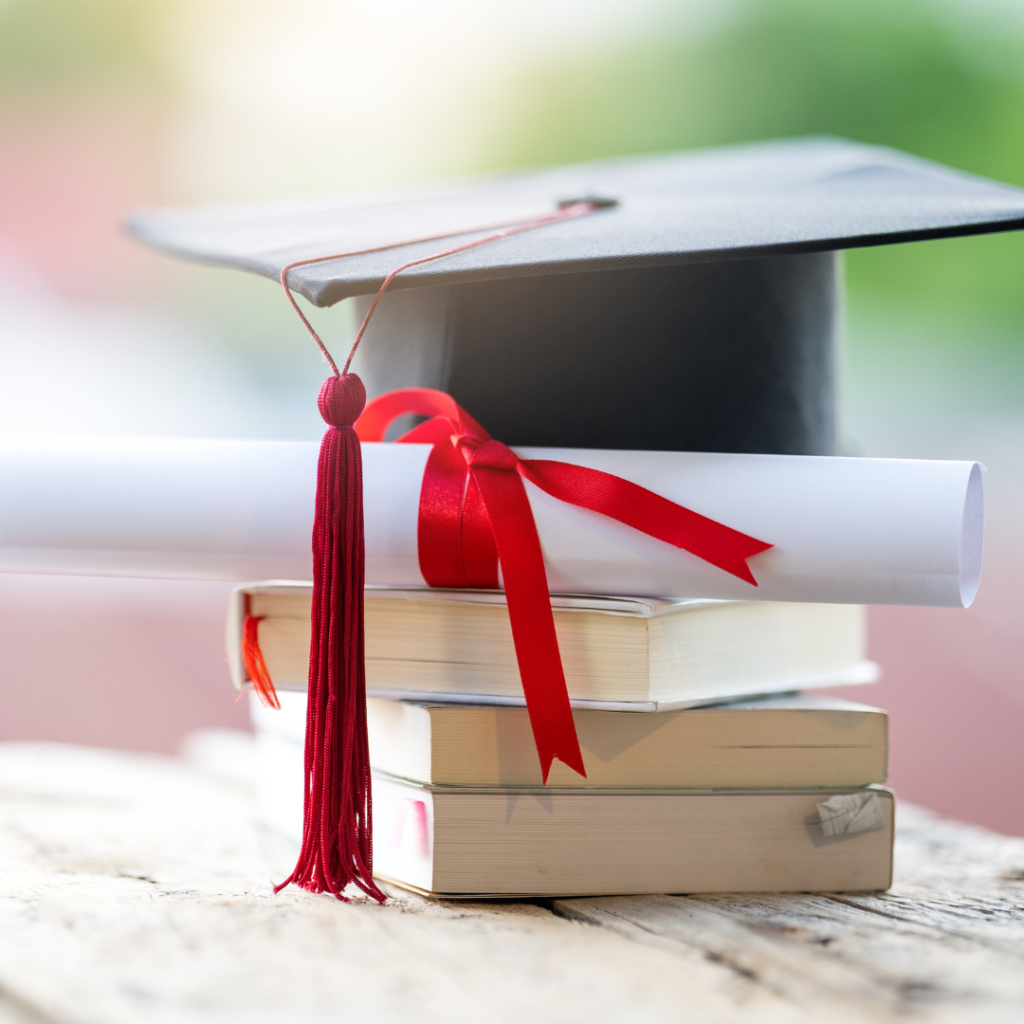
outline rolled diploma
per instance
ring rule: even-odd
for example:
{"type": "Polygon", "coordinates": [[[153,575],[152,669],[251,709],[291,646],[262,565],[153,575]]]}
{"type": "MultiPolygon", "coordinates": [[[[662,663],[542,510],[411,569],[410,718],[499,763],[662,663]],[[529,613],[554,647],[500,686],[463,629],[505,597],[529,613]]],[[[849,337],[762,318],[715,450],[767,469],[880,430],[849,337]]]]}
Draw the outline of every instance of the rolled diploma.
{"type": "MultiPolygon", "coordinates": [[[[556,500],[527,482],[552,592],[689,598],[966,606],[974,599],[980,575],[983,528],[981,469],[977,463],[793,456],[521,448],[521,457],[565,461],[621,476],[715,520],[775,546],[748,561],[759,584],[756,588],[689,554],[600,515],[556,500]]],[[[0,571],[68,573],[238,580],[311,578],[310,551],[318,446],[312,443],[183,439],[9,435],[0,437],[0,571]]],[[[425,587],[418,563],[417,528],[419,494],[429,446],[401,444],[363,444],[367,584],[425,587]]]]}

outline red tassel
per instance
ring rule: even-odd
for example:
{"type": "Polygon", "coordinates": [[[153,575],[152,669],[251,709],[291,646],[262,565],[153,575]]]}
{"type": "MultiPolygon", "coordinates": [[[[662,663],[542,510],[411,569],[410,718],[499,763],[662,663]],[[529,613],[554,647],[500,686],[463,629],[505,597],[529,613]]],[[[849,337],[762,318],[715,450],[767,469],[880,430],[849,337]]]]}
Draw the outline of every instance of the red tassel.
{"type": "Polygon", "coordinates": [[[357,374],[345,374],[327,378],[318,396],[319,409],[328,426],[320,450],[313,541],[313,592],[305,756],[304,824],[301,851],[293,874],[274,891],[293,883],[311,892],[330,892],[344,901],[343,889],[351,883],[382,904],[386,898],[372,879],[372,804],[366,716],[363,607],[364,551],[361,451],[353,425],[365,406],[365,389],[357,374]]]}
{"type": "Polygon", "coordinates": [[[246,610],[243,620],[240,653],[246,675],[264,706],[279,710],[281,706],[261,650],[258,637],[258,625],[264,616],[253,616],[246,610]]]}

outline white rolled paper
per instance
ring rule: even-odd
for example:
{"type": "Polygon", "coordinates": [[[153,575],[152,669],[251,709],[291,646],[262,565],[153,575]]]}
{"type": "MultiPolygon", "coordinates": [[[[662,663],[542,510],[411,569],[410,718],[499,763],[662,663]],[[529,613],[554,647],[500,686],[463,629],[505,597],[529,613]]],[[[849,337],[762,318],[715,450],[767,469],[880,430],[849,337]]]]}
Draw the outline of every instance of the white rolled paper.
{"type": "MultiPolygon", "coordinates": [[[[613,473],[774,546],[749,560],[756,588],[689,554],[600,515],[556,500],[527,482],[552,592],[841,603],[969,606],[980,578],[983,529],[983,488],[978,463],[793,456],[521,448],[520,456],[564,461],[613,473]]],[[[178,439],[11,435],[0,437],[0,571],[98,574],[203,579],[308,579],[318,445],[311,443],[178,439]]],[[[367,584],[425,587],[417,561],[417,521],[420,486],[429,446],[401,444],[363,444],[367,584]]]]}

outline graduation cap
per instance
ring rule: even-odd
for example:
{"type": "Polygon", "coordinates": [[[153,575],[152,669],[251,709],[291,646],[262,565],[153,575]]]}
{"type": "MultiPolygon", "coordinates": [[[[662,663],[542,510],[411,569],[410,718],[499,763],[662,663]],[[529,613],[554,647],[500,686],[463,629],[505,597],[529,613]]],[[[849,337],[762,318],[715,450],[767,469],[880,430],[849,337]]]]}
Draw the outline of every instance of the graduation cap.
{"type": "MultiPolygon", "coordinates": [[[[335,372],[320,392],[319,407],[329,425],[321,449],[313,540],[313,590],[303,843],[290,883],[340,896],[350,882],[383,901],[373,880],[363,652],[363,550],[360,440],[380,440],[378,427],[395,413],[418,412],[432,416],[407,438],[433,444],[422,494],[453,502],[440,511],[462,546],[464,522],[473,519],[471,546],[501,567],[528,709],[544,770],[554,756],[583,772],[551,615],[543,559],[520,474],[540,480],[506,445],[828,455],[835,447],[836,249],[1024,227],[1024,192],[880,148],[827,139],[785,142],[591,164],[472,183],[386,200],[143,214],[131,223],[138,237],[176,254],[281,278],[319,307],[356,296],[368,317],[379,304],[351,374],[335,372]],[[470,410],[504,443],[494,440],[461,406],[470,410]],[[377,402],[363,413],[366,396],[362,376],[377,402]]],[[[565,463],[533,462],[559,478],[559,496],[694,552],[701,550],[756,586],[744,560],[772,546],[619,479],[565,463]]]]}
{"type": "MultiPolygon", "coordinates": [[[[276,277],[293,261],[462,231],[471,239],[486,225],[529,219],[575,199],[593,198],[605,205],[594,213],[411,268],[397,278],[381,301],[354,364],[372,396],[397,387],[424,386],[445,390],[509,445],[816,454],[834,453],[838,288],[835,249],[1020,228],[1024,225],[1024,192],[888,149],[832,139],[804,139],[602,162],[471,182],[396,198],[254,207],[200,208],[141,214],[130,225],[138,237],[171,253],[276,277]]],[[[386,275],[397,265],[443,248],[433,240],[297,268],[289,274],[289,285],[319,307],[354,296],[361,316],[386,275]]]]}

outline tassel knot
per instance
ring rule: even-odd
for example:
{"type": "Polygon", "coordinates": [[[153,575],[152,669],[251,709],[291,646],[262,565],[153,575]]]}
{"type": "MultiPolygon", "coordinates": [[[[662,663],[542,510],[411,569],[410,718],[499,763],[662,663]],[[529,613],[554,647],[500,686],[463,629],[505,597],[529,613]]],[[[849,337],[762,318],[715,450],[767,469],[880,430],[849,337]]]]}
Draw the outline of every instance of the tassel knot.
{"type": "Polygon", "coordinates": [[[363,411],[366,401],[366,393],[364,385],[358,375],[351,373],[328,377],[321,388],[318,398],[318,408],[323,418],[329,425],[337,428],[352,427],[363,411]]]}

